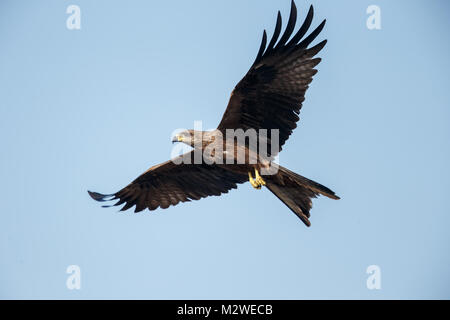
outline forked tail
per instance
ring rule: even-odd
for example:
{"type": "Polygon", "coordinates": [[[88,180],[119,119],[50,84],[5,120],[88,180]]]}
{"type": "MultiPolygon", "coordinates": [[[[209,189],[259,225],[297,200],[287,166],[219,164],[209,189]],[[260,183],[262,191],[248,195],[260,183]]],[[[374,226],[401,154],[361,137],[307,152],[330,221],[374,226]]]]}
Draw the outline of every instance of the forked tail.
{"type": "Polygon", "coordinates": [[[266,187],[297,215],[307,226],[311,225],[309,220],[310,214],[309,212],[312,206],[312,202],[311,199],[316,197],[319,195],[323,195],[333,199],[340,199],[332,190],[316,182],[299,175],[279,165],[279,169],[277,174],[272,176],[265,176],[266,183],[266,187]]]}

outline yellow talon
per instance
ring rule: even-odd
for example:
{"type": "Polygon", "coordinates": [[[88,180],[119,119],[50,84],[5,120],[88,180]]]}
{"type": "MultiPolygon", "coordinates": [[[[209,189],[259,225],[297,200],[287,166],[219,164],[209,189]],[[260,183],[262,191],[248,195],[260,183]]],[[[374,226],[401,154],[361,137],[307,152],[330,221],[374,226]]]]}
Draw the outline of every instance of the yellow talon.
{"type": "Polygon", "coordinates": [[[261,184],[255,180],[253,178],[250,171],[249,173],[248,171],[249,181],[254,188],[257,189],[261,189],[261,184]]]}
{"type": "Polygon", "coordinates": [[[255,179],[257,183],[261,186],[261,185],[264,186],[266,185],[266,183],[260,175],[257,169],[255,167],[255,179]]]}

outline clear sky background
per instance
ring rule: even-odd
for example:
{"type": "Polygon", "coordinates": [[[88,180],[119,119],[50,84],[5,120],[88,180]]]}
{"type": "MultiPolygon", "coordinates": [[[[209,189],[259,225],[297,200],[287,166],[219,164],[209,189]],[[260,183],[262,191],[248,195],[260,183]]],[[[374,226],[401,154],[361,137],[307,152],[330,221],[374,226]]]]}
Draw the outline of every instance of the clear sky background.
{"type": "Polygon", "coordinates": [[[314,27],[325,17],[328,23],[316,41],[329,39],[301,113],[301,122],[280,155],[281,164],[336,191],[342,200],[316,199],[311,214],[312,228],[307,228],[291,211],[266,189],[257,192],[247,183],[221,197],[213,197],[150,213],[118,213],[117,208],[103,209],[86,194],[88,189],[105,193],[116,192],[152,165],[168,160],[173,145],[169,142],[174,129],[192,127],[194,120],[202,120],[205,129],[218,125],[232,89],[255,59],[264,27],[272,34],[278,9],[287,20],[291,1],[232,0],[158,1],[9,1],[0,1],[0,198],[0,298],[59,298],[63,299],[128,298],[168,299],[173,298],[255,298],[280,299],[353,298],[361,299],[450,298],[450,214],[449,210],[450,64],[450,6],[447,1],[363,1],[296,1],[301,20],[312,2],[315,6],[314,27]],[[66,8],[73,3],[81,7],[81,30],[66,29],[66,8]],[[381,7],[381,30],[366,29],[366,8],[373,3],[381,7]],[[66,267],[77,264],[81,269],[81,290],[66,289],[66,267]],[[366,267],[377,264],[381,270],[381,290],[366,289],[366,267]]]}

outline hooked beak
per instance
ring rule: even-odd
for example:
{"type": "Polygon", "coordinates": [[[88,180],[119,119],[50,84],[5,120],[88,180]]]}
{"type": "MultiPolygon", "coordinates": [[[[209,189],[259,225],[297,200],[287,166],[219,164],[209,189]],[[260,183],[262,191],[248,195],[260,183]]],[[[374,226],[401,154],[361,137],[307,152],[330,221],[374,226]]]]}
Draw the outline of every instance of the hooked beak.
{"type": "Polygon", "coordinates": [[[175,135],[172,140],[172,143],[178,142],[182,142],[183,141],[183,137],[178,135],[175,135]]]}

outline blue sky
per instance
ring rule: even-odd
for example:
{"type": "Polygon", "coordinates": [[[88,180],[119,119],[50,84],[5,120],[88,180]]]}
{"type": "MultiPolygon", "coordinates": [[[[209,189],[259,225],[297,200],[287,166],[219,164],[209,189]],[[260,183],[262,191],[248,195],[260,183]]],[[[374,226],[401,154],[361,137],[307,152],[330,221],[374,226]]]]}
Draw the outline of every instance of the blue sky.
{"type": "Polygon", "coordinates": [[[171,150],[170,136],[174,129],[192,127],[195,120],[202,120],[205,129],[217,126],[234,85],[242,78],[255,58],[264,27],[271,35],[278,9],[286,20],[291,1],[232,0],[222,1],[2,1],[0,5],[0,167],[2,208],[0,218],[0,298],[51,298],[68,299],[117,298],[158,299],[203,298],[292,299],[341,298],[373,299],[450,298],[449,173],[450,102],[449,7],[447,1],[331,1],[296,1],[301,18],[311,3],[315,6],[314,26],[326,17],[328,23],[318,39],[329,39],[302,110],[300,124],[280,155],[281,165],[334,189],[342,200],[316,199],[311,214],[312,228],[308,228],[267,190],[255,191],[248,183],[221,197],[213,197],[154,212],[118,214],[116,209],[102,209],[85,191],[116,192],[152,165],[168,160],[171,150]],[[66,8],[73,3],[81,7],[81,30],[66,29],[66,8]],[[373,3],[381,7],[381,30],[366,29],[366,8],[373,3]],[[366,267],[377,264],[381,271],[381,290],[366,289],[366,267]],[[66,267],[77,264],[81,269],[81,290],[68,290],[66,267]]]}

